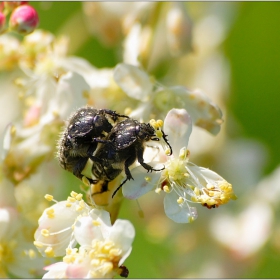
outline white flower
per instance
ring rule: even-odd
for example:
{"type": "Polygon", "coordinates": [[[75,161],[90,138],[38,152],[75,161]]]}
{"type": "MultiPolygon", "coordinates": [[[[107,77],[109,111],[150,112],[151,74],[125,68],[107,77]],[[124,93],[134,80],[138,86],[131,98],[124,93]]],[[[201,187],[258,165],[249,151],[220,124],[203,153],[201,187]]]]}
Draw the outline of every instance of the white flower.
{"type": "Polygon", "coordinates": [[[182,109],[172,109],[167,115],[164,124],[164,131],[168,136],[173,152],[172,156],[160,157],[161,163],[165,165],[165,169],[160,173],[158,172],[150,174],[146,179],[141,166],[135,168],[132,173],[135,180],[127,182],[123,187],[123,192],[124,196],[131,199],[135,199],[156,187],[155,191],[158,193],[163,190],[166,194],[164,200],[164,207],[166,215],[171,219],[179,223],[189,223],[197,218],[196,208],[189,205],[190,202],[194,203],[198,203],[210,209],[226,203],[231,199],[236,199],[231,185],[215,172],[205,168],[197,166],[189,161],[189,152],[187,149],[188,140],[192,129],[192,122],[190,117],[186,110],[182,109]]]}
{"type": "MultiPolygon", "coordinates": [[[[128,256],[132,249],[131,245],[135,235],[135,231],[133,226],[129,221],[123,220],[118,220],[111,226],[110,214],[104,210],[92,209],[81,199],[81,195],[73,192],[67,201],[58,202],[53,206],[45,210],[42,216],[39,220],[39,227],[35,234],[35,244],[40,252],[46,256],[60,256],[65,255],[62,262],[52,264],[44,269],[48,271],[43,278],[111,278],[116,275],[125,275],[129,272],[122,264],[128,256]],[[80,248],[74,248],[78,242],[80,248]]],[[[52,201],[53,197],[47,195],[46,198],[52,201]]]]}
{"type": "MultiPolygon", "coordinates": [[[[65,254],[65,249],[71,244],[75,245],[77,243],[74,237],[73,232],[74,227],[76,220],[79,215],[88,215],[90,208],[84,201],[81,194],[74,193],[73,191],[66,201],[57,202],[52,206],[44,210],[43,214],[38,221],[39,226],[34,235],[35,239],[34,243],[42,255],[50,257],[57,256],[61,256],[65,254]]],[[[46,200],[54,200],[51,196],[46,195],[46,200]]]]}
{"type": "Polygon", "coordinates": [[[130,117],[140,119],[147,121],[156,115],[159,118],[163,118],[167,112],[173,108],[183,108],[188,111],[195,125],[207,130],[208,131],[213,134],[217,134],[220,130],[220,126],[222,123],[222,113],[218,106],[211,101],[208,97],[198,90],[191,91],[182,86],[176,86],[168,87],[161,85],[148,76],[146,72],[135,66],[123,63],[117,65],[114,71],[114,79],[121,89],[131,98],[138,101],[137,107],[130,113],[130,117]]]}

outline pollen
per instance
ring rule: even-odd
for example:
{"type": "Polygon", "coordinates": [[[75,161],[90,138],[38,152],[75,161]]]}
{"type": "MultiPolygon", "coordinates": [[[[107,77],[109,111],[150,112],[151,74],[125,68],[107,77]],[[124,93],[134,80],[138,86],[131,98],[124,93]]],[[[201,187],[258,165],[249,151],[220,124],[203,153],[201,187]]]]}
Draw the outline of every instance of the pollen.
{"type": "Polygon", "coordinates": [[[72,203],[68,202],[64,205],[67,207],[71,207],[72,205],[72,203]]]}
{"type": "Polygon", "coordinates": [[[48,201],[53,201],[53,196],[48,194],[47,194],[43,197],[48,201]]]}
{"type": "Polygon", "coordinates": [[[76,204],[76,210],[77,212],[82,211],[85,207],[85,203],[82,199],[77,206],[76,204]]]}
{"type": "Polygon", "coordinates": [[[168,147],[165,151],[166,156],[167,155],[170,155],[171,153],[170,147],[169,149],[168,147]]]}
{"type": "MultiPolygon", "coordinates": [[[[214,184],[207,183],[206,187],[205,187],[201,190],[200,191],[197,187],[194,189],[195,199],[203,205],[210,209],[213,208],[217,207],[220,205],[228,203],[230,199],[236,199],[236,197],[234,193],[233,192],[232,185],[225,181],[221,181],[214,184]]],[[[193,197],[192,200],[194,201],[193,197]]]]}
{"type": "Polygon", "coordinates": [[[44,251],[47,257],[54,257],[55,253],[54,255],[54,251],[52,247],[47,247],[45,251],[44,251]]]}
{"type": "Polygon", "coordinates": [[[44,247],[43,243],[38,241],[34,241],[33,244],[38,248],[43,248],[44,247]]]}
{"type": "Polygon", "coordinates": [[[145,181],[148,182],[152,181],[151,180],[151,177],[147,177],[149,176],[145,177],[145,181]]]}
{"type": "Polygon", "coordinates": [[[177,199],[177,203],[180,204],[182,204],[184,201],[183,197],[179,197],[179,199],[177,199]]]}
{"type": "Polygon", "coordinates": [[[80,201],[82,199],[83,195],[84,194],[78,193],[80,194],[77,194],[75,198],[76,198],[76,200],[80,201]]]}
{"type": "Polygon", "coordinates": [[[44,237],[48,237],[50,234],[49,230],[45,229],[43,229],[42,228],[41,233],[44,237]]]}
{"type": "Polygon", "coordinates": [[[168,185],[164,185],[163,188],[163,189],[166,193],[170,193],[170,189],[168,185]]]}
{"type": "Polygon", "coordinates": [[[68,255],[72,254],[72,249],[70,248],[66,248],[66,255],[68,255]]]}
{"type": "Polygon", "coordinates": [[[32,259],[36,258],[36,252],[34,251],[35,250],[29,249],[27,253],[27,255],[28,255],[30,259],[32,259]]]}
{"type": "Polygon", "coordinates": [[[156,121],[156,123],[159,128],[163,127],[163,122],[164,124],[163,120],[160,119],[156,121]]]}
{"type": "Polygon", "coordinates": [[[126,109],[125,107],[124,114],[127,115],[131,114],[132,110],[131,108],[127,107],[126,109]]]}
{"type": "Polygon", "coordinates": [[[75,192],[73,191],[70,193],[71,197],[76,198],[77,195],[79,195],[75,192]]]}
{"type": "Polygon", "coordinates": [[[94,226],[100,226],[101,224],[99,221],[95,220],[93,220],[92,223],[94,226]]]}
{"type": "Polygon", "coordinates": [[[155,127],[156,126],[156,122],[155,119],[151,119],[149,123],[150,123],[151,126],[155,127]]]}
{"type": "Polygon", "coordinates": [[[48,208],[50,209],[46,210],[46,215],[47,213],[48,218],[54,218],[55,217],[54,212],[55,212],[53,208],[48,208]]]}
{"type": "Polygon", "coordinates": [[[69,197],[68,196],[67,201],[70,202],[74,203],[76,201],[75,198],[71,197],[69,197]]]}
{"type": "Polygon", "coordinates": [[[158,188],[155,189],[155,191],[158,195],[162,190],[162,189],[158,187],[158,188]]]}
{"type": "Polygon", "coordinates": [[[179,158],[181,160],[185,160],[189,157],[190,153],[190,151],[184,147],[180,149],[179,158]]]}

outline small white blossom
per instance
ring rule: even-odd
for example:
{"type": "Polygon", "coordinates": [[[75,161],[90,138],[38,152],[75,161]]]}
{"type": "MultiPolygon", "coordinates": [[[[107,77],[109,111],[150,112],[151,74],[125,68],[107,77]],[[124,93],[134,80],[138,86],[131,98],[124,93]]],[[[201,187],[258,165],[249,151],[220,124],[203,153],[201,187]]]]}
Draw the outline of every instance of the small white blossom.
{"type": "Polygon", "coordinates": [[[208,131],[213,134],[217,134],[220,130],[220,127],[222,123],[222,113],[218,106],[211,101],[208,97],[199,90],[191,91],[182,86],[176,86],[168,87],[161,85],[151,78],[148,75],[145,71],[135,66],[123,63],[117,65],[114,71],[114,78],[119,87],[131,98],[136,100],[138,104],[134,110],[130,113],[130,117],[147,121],[155,116],[162,118],[165,116],[166,112],[174,108],[183,108],[187,110],[191,117],[194,124],[208,131]]]}
{"type": "Polygon", "coordinates": [[[183,109],[172,109],[167,115],[164,124],[164,130],[168,137],[174,153],[171,156],[159,157],[166,168],[161,173],[155,172],[149,175],[149,181],[144,175],[143,169],[140,165],[131,171],[135,180],[127,182],[123,187],[123,192],[124,196],[131,199],[135,199],[147,192],[155,188],[156,193],[165,192],[164,205],[165,212],[168,217],[178,223],[187,223],[197,219],[197,212],[195,207],[191,207],[188,203],[198,203],[210,209],[226,203],[231,199],[236,199],[231,185],[215,172],[205,168],[197,166],[189,161],[189,152],[187,149],[188,140],[192,129],[192,123],[190,115],[183,109]]]}
{"type": "MultiPolygon", "coordinates": [[[[45,210],[42,216],[39,220],[39,226],[35,234],[35,244],[40,252],[46,256],[60,256],[65,255],[62,262],[56,263],[44,268],[49,271],[42,278],[111,278],[118,274],[122,276],[126,275],[127,269],[122,265],[132,250],[131,246],[135,235],[135,231],[133,226],[129,221],[123,220],[118,220],[111,226],[110,214],[104,210],[92,209],[83,201],[81,194],[73,192],[67,201],[58,202],[53,206],[45,210]],[[80,248],[74,248],[78,242],[80,248]]],[[[47,195],[45,199],[53,200],[52,196],[47,195]]]]}
{"type": "Polygon", "coordinates": [[[88,215],[90,209],[88,205],[81,199],[79,195],[77,200],[77,194],[73,191],[66,201],[57,202],[52,206],[44,210],[43,214],[38,221],[39,226],[35,233],[35,241],[34,243],[42,255],[50,257],[57,256],[61,256],[65,254],[65,249],[71,244],[76,245],[76,241],[73,234],[73,227],[75,224],[76,220],[79,215],[88,215]]]}

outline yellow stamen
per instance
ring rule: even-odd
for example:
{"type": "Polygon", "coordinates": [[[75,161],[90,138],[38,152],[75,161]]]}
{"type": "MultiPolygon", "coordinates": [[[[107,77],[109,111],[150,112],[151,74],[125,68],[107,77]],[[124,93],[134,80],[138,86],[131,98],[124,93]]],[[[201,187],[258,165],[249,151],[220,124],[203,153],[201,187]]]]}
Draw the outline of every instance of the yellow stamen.
{"type": "Polygon", "coordinates": [[[161,192],[163,190],[160,188],[156,188],[155,191],[157,194],[161,192]]]}
{"type": "Polygon", "coordinates": [[[50,208],[46,210],[46,214],[48,215],[48,218],[54,218],[55,217],[54,212],[55,212],[53,208],[50,208]]]}
{"type": "Polygon", "coordinates": [[[38,248],[43,248],[44,245],[42,245],[44,244],[38,241],[34,241],[33,244],[38,248]]]}
{"type": "Polygon", "coordinates": [[[69,202],[70,202],[74,203],[76,200],[76,199],[72,197],[68,197],[67,200],[69,202]]]}
{"type": "Polygon", "coordinates": [[[49,230],[45,229],[43,229],[42,228],[41,233],[44,237],[48,237],[50,234],[49,230]]]}
{"type": "Polygon", "coordinates": [[[95,220],[93,220],[92,223],[94,226],[100,226],[101,224],[99,221],[95,220]]]}
{"type": "Polygon", "coordinates": [[[79,195],[75,192],[73,191],[70,193],[71,197],[76,198],[77,195],[79,195]]]}
{"type": "Polygon", "coordinates": [[[52,247],[47,247],[45,251],[44,251],[47,257],[54,257],[55,253],[54,255],[54,251],[52,247]]]}
{"type": "Polygon", "coordinates": [[[80,194],[77,194],[75,198],[76,198],[76,200],[80,201],[82,199],[83,195],[84,194],[78,193],[80,194]]]}
{"type": "Polygon", "coordinates": [[[160,127],[158,128],[163,127],[163,122],[164,124],[163,120],[160,119],[156,121],[157,127],[160,127]]]}
{"type": "Polygon", "coordinates": [[[166,184],[163,188],[163,189],[166,193],[170,193],[170,189],[166,184]]]}
{"type": "Polygon", "coordinates": [[[47,194],[43,197],[48,201],[52,201],[53,200],[53,196],[48,194],[47,194]]]}
{"type": "Polygon", "coordinates": [[[184,201],[183,197],[179,197],[179,199],[177,199],[177,203],[180,204],[182,204],[184,201]]]}

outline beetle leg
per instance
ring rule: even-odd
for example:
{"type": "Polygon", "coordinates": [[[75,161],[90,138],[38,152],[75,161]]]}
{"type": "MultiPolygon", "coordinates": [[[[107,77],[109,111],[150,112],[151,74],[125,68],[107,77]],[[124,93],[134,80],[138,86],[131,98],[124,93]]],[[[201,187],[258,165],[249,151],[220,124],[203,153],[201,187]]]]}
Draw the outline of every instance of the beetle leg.
{"type": "Polygon", "coordinates": [[[121,115],[117,113],[115,112],[117,111],[113,111],[108,109],[102,109],[99,111],[105,112],[105,113],[110,115],[113,117],[114,121],[116,121],[117,117],[129,118],[129,117],[125,115],[121,115]]]}
{"type": "MultiPolygon", "coordinates": [[[[112,195],[112,199],[118,191],[127,181],[128,179],[129,181],[128,176],[119,186],[114,192],[112,195]]],[[[131,178],[133,179],[132,176],[131,178]]]]}
{"type": "Polygon", "coordinates": [[[82,157],[80,158],[78,159],[80,160],[76,160],[76,163],[73,168],[73,174],[80,179],[82,179],[83,175],[81,173],[85,167],[86,164],[88,159],[87,157],[82,157]]]}
{"type": "Polygon", "coordinates": [[[165,167],[164,167],[160,169],[155,169],[151,166],[145,163],[144,162],[143,156],[144,150],[144,148],[142,147],[138,149],[137,156],[138,162],[149,172],[155,171],[159,171],[164,170],[165,167]]]}

